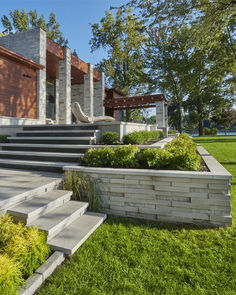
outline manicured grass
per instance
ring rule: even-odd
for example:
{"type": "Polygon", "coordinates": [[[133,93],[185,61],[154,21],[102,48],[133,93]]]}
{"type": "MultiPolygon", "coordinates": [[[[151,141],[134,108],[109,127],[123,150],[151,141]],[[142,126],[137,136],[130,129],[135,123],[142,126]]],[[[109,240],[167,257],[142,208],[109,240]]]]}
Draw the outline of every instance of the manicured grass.
{"type": "Polygon", "coordinates": [[[236,226],[236,136],[211,136],[207,137],[206,136],[202,137],[196,137],[194,138],[195,142],[200,144],[212,155],[233,175],[233,179],[231,182],[231,191],[233,215],[234,219],[233,220],[234,225],[236,226]]]}
{"type": "MultiPolygon", "coordinates": [[[[187,295],[191,294],[202,295],[210,294],[229,295],[236,295],[236,227],[216,229],[208,229],[197,227],[170,225],[125,218],[109,217],[107,221],[94,233],[84,245],[51,276],[37,294],[43,295],[60,294],[76,295],[83,294],[146,294],[187,295]]],[[[205,137],[196,139],[210,152],[223,163],[229,171],[235,175],[236,143],[236,137],[205,137]]],[[[235,199],[235,184],[232,192],[235,199]]]]}

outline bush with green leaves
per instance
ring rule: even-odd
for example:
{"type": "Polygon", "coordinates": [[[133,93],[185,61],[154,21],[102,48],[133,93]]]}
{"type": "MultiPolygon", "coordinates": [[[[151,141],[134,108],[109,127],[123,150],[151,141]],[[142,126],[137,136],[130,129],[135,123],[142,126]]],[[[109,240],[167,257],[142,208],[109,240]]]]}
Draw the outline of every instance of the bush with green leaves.
{"type": "Polygon", "coordinates": [[[110,145],[119,143],[119,134],[116,132],[108,131],[104,133],[101,138],[101,143],[106,145],[110,145]]]}
{"type": "Polygon", "coordinates": [[[166,145],[164,149],[156,149],[148,148],[141,151],[136,145],[118,146],[117,148],[113,149],[106,147],[102,149],[89,149],[82,159],[83,163],[88,166],[97,167],[106,167],[129,168],[135,168],[139,167],[148,168],[153,168],[157,169],[159,168],[183,170],[191,170],[195,171],[199,169],[201,160],[201,158],[196,151],[197,145],[191,140],[187,134],[182,133],[180,136],[174,139],[166,145]]]}
{"type": "Polygon", "coordinates": [[[0,218],[0,248],[1,252],[9,256],[18,266],[19,270],[21,274],[21,277],[26,278],[32,274],[42,263],[44,263],[47,257],[50,252],[50,250],[46,242],[46,234],[38,229],[37,227],[28,227],[21,223],[14,223],[11,217],[7,213],[0,218]]]}
{"type": "Polygon", "coordinates": [[[218,129],[216,128],[212,128],[212,129],[205,127],[204,128],[204,134],[207,135],[217,135],[218,133],[218,129]]]}
{"type": "Polygon", "coordinates": [[[73,200],[89,202],[89,208],[87,208],[91,211],[99,212],[101,208],[102,204],[101,193],[99,186],[102,185],[101,180],[92,178],[92,177],[81,172],[73,171],[65,171],[64,189],[69,190],[73,192],[72,197],[73,200]]]}
{"type": "Polygon", "coordinates": [[[164,132],[155,130],[151,131],[137,131],[127,134],[123,137],[123,140],[124,144],[138,144],[140,145],[146,142],[148,142],[165,136],[164,132]]]}
{"type": "Polygon", "coordinates": [[[8,141],[7,136],[8,138],[8,135],[2,134],[0,134],[0,143],[7,143],[8,141]]]}
{"type": "Polygon", "coordinates": [[[93,148],[89,149],[81,159],[82,163],[86,165],[86,166],[95,167],[107,167],[111,166],[111,163],[114,152],[114,150],[108,147],[103,147],[105,148],[93,148]]]}
{"type": "Polygon", "coordinates": [[[169,129],[168,132],[168,134],[176,134],[177,132],[177,131],[173,129],[169,129]]]}
{"type": "Polygon", "coordinates": [[[20,269],[18,264],[7,255],[5,254],[0,254],[0,294],[3,295],[10,295],[17,294],[15,291],[21,287],[24,281],[22,278],[20,269]]]}
{"type": "Polygon", "coordinates": [[[112,155],[111,159],[111,163],[110,163],[112,167],[132,168],[135,168],[139,166],[139,164],[136,156],[140,151],[140,150],[137,146],[133,145],[129,145],[125,146],[119,146],[113,150],[114,152],[112,155]]]}

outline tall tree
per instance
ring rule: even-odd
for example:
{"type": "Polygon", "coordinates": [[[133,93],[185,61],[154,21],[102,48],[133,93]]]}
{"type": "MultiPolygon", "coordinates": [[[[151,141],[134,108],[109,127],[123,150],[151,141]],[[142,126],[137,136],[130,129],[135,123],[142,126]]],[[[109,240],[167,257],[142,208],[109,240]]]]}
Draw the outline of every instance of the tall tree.
{"type": "Polygon", "coordinates": [[[48,23],[46,21],[43,14],[39,17],[36,10],[30,10],[28,14],[23,8],[21,11],[19,9],[9,10],[9,17],[5,15],[1,16],[1,21],[4,28],[3,34],[8,34],[19,31],[22,31],[34,28],[41,28],[46,31],[47,37],[48,37],[61,45],[67,45],[68,41],[64,39],[63,35],[59,28],[60,24],[57,21],[54,13],[50,12],[48,23]]]}
{"type": "Polygon", "coordinates": [[[102,68],[107,75],[109,79],[108,81],[111,86],[119,88],[127,95],[135,92],[137,88],[142,87],[146,82],[147,76],[145,72],[146,65],[144,55],[144,46],[147,40],[144,30],[143,24],[132,12],[132,8],[119,8],[114,16],[111,11],[105,11],[105,17],[101,18],[100,23],[91,24],[93,36],[90,42],[92,52],[101,48],[103,48],[107,53],[108,57],[102,60],[99,64],[99,68],[102,68]]]}

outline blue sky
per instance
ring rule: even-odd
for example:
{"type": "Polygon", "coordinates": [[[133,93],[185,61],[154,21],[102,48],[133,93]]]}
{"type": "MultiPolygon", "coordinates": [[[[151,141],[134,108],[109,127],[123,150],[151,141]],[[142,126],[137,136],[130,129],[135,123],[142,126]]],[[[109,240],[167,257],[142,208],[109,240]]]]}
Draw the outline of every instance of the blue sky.
{"type": "MultiPolygon", "coordinates": [[[[31,9],[36,9],[39,14],[44,14],[46,21],[51,11],[54,12],[56,16],[57,20],[60,24],[60,28],[65,38],[67,38],[69,42],[69,46],[72,50],[76,49],[79,57],[86,62],[89,62],[95,65],[98,62],[106,55],[102,50],[91,53],[90,52],[89,40],[91,39],[91,28],[89,24],[97,22],[104,16],[106,10],[107,10],[112,6],[119,6],[127,2],[126,0],[1,0],[1,8],[0,17],[4,14],[9,15],[9,10],[20,9],[24,8],[27,12],[31,9]]],[[[0,31],[4,30],[0,23],[0,31]]]]}

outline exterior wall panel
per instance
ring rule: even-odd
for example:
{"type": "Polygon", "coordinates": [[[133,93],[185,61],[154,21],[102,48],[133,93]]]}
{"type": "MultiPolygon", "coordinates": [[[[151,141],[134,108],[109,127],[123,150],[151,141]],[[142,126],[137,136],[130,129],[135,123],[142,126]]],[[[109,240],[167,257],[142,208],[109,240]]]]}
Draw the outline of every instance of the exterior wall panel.
{"type": "Polygon", "coordinates": [[[26,118],[37,119],[37,75],[36,71],[28,66],[20,64],[15,61],[9,60],[7,58],[1,57],[0,64],[0,116],[4,116],[22,118],[26,118]]]}

